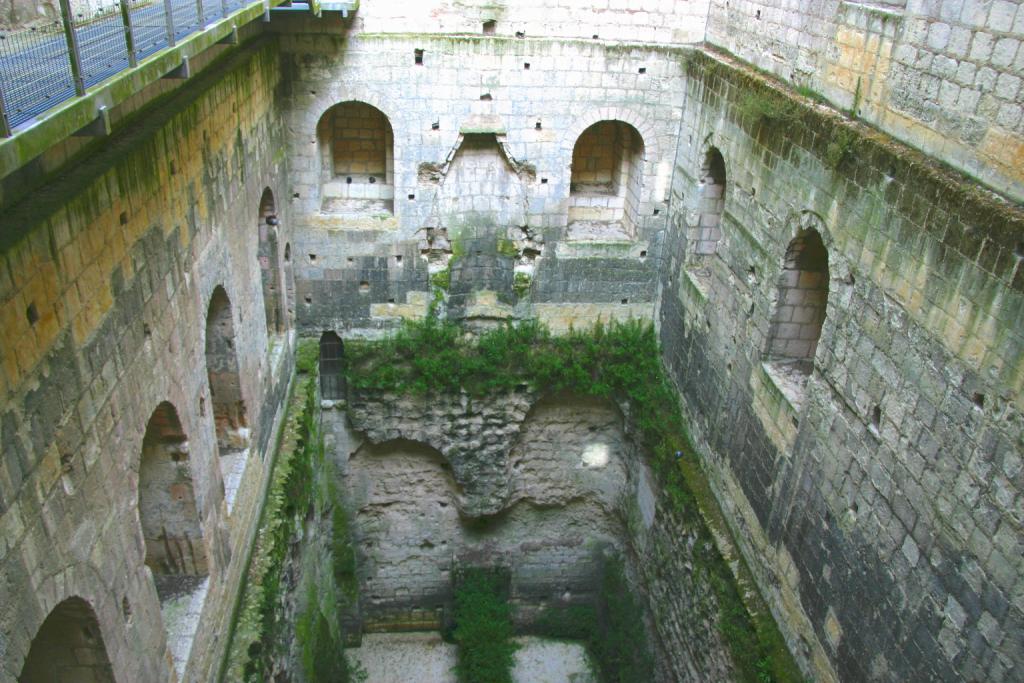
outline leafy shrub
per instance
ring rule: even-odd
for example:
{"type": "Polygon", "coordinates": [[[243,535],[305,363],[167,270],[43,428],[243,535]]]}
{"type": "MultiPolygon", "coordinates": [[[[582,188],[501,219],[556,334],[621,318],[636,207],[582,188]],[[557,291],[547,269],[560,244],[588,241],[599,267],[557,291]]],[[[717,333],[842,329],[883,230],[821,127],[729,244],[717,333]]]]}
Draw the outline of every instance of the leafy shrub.
{"type": "Polygon", "coordinates": [[[516,645],[512,640],[513,632],[507,588],[508,574],[499,570],[479,568],[468,568],[461,571],[455,591],[455,623],[454,638],[458,646],[458,656],[456,670],[460,683],[512,683],[511,673],[516,645]]]}

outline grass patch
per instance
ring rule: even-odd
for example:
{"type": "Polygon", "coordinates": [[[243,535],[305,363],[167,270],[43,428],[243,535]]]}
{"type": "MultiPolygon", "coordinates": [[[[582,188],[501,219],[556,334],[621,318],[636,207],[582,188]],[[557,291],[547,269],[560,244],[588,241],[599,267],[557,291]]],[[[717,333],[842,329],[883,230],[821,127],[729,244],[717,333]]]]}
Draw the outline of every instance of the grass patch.
{"type": "Polygon", "coordinates": [[[738,110],[742,117],[752,121],[775,125],[796,122],[800,117],[800,105],[794,101],[766,90],[750,90],[744,94],[738,105],[738,110]]]}

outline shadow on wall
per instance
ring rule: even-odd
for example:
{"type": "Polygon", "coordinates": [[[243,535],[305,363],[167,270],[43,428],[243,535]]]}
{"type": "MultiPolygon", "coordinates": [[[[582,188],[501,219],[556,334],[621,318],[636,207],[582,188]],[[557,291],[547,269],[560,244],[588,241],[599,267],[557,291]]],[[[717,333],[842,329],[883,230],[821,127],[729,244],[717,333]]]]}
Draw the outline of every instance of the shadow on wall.
{"type": "Polygon", "coordinates": [[[70,681],[80,681],[92,683],[111,683],[115,681],[104,643],[95,614],[87,602],[76,596],[59,603],[48,616],[32,641],[30,650],[18,679],[19,683],[48,683],[70,681]]]}

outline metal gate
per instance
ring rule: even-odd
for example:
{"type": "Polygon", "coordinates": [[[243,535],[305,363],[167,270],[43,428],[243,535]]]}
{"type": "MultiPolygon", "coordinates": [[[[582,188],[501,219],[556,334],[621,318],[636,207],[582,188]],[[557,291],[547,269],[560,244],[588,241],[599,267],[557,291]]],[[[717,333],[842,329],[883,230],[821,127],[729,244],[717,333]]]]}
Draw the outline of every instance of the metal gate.
{"type": "Polygon", "coordinates": [[[344,361],[344,353],[342,340],[334,332],[324,332],[320,341],[320,359],[319,363],[321,391],[321,398],[327,400],[339,400],[345,398],[344,361]]]}

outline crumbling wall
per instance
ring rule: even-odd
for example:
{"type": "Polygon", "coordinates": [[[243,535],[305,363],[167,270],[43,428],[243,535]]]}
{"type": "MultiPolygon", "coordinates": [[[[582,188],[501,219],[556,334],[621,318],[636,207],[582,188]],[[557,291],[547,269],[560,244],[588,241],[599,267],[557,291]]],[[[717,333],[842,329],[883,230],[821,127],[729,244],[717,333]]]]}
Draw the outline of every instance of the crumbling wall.
{"type": "Polygon", "coordinates": [[[680,390],[722,507],[794,653],[815,680],[1013,680],[1020,677],[1024,612],[1020,537],[1022,358],[1021,313],[1024,309],[1019,238],[1024,216],[918,154],[822,111],[803,107],[744,68],[703,58],[692,65],[686,122],[693,132],[679,147],[671,229],[662,258],[660,328],[666,363],[680,390]],[[789,381],[775,372],[769,345],[773,307],[791,239],[812,229],[821,236],[828,255],[828,292],[824,323],[809,377],[789,381]],[[705,285],[689,270],[687,232],[700,217],[700,173],[709,145],[722,151],[728,178],[719,248],[702,263],[709,275],[705,285]]]}
{"type": "Polygon", "coordinates": [[[340,41],[343,28],[289,16],[271,26],[281,34],[290,91],[288,118],[296,240],[294,247],[299,330],[375,333],[405,317],[420,317],[441,296],[455,317],[492,321],[535,314],[559,329],[590,324],[598,318],[650,317],[655,268],[646,257],[653,238],[665,225],[672,156],[682,107],[682,51],[645,46],[623,50],[591,40],[516,39],[503,37],[369,34],[355,21],[340,41]],[[345,101],[361,101],[385,113],[394,134],[394,213],[348,216],[324,212],[318,173],[317,123],[332,106],[345,101]],[[629,193],[631,228],[609,241],[604,234],[584,235],[564,245],[569,218],[572,153],[577,140],[591,124],[612,120],[634,128],[644,144],[635,146],[629,193]]]}
{"type": "MultiPolygon", "coordinates": [[[[438,628],[451,598],[451,572],[460,565],[496,565],[509,568],[516,620],[527,626],[546,608],[591,601],[600,587],[603,553],[621,554],[651,617],[658,681],[730,680],[733,667],[716,625],[718,607],[696,552],[697,534],[662,497],[641,453],[627,435],[622,412],[608,401],[563,394],[539,400],[531,391],[479,398],[439,395],[424,397],[363,394],[350,392],[349,413],[354,433],[338,424],[333,427],[336,454],[343,464],[359,568],[362,620],[367,629],[438,628]]],[[[334,412],[324,422],[344,420],[344,413],[334,412]]]]}
{"type": "Polygon", "coordinates": [[[203,535],[200,549],[211,580],[185,679],[212,680],[223,651],[225,627],[231,612],[263,488],[264,460],[288,380],[288,353],[273,363],[268,351],[257,251],[260,196],[267,185],[284,197],[282,131],[275,107],[279,77],[276,45],[258,41],[205,73],[84,159],[74,160],[44,188],[5,210],[0,236],[0,445],[0,576],[0,679],[17,679],[38,628],[52,608],[69,596],[78,596],[92,607],[116,680],[149,681],[171,680],[171,654],[145,552],[138,502],[143,438],[151,412],[164,400],[175,405],[188,441],[188,466],[203,535]],[[242,395],[247,396],[254,445],[230,516],[224,504],[223,483],[216,460],[216,428],[204,360],[205,316],[211,293],[223,285],[236,309],[235,336],[242,395]]]}

